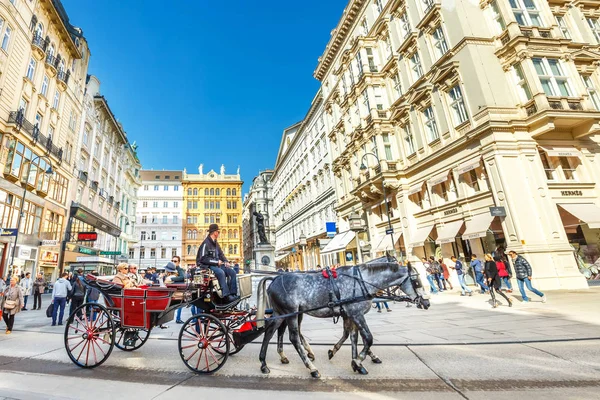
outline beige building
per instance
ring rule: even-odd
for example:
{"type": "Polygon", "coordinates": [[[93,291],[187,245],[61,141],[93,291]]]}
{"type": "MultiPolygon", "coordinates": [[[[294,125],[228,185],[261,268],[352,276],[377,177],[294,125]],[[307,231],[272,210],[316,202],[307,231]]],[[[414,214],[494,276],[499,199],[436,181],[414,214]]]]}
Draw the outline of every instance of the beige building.
{"type": "Polygon", "coordinates": [[[82,31],[72,25],[60,1],[41,0],[35,1],[20,1],[0,0],[0,166],[3,176],[0,180],[0,212],[2,229],[17,228],[20,207],[24,208],[16,249],[13,253],[14,236],[1,236],[0,274],[4,275],[14,255],[15,272],[42,270],[48,279],[52,278],[58,264],[58,243],[62,238],[68,214],[70,185],[76,173],[74,153],[82,110],[82,103],[90,54],[82,31]],[[44,173],[51,164],[53,173],[51,177],[44,173]],[[23,189],[27,189],[26,200],[22,203],[23,189]]]}
{"type": "Polygon", "coordinates": [[[368,233],[363,255],[373,257],[389,249],[414,261],[425,255],[470,257],[504,246],[522,253],[533,265],[534,284],[543,289],[586,287],[586,282],[578,268],[574,251],[588,264],[599,258],[600,230],[600,114],[600,73],[600,2],[520,0],[502,1],[455,0],[441,3],[433,0],[350,0],[315,70],[315,77],[321,81],[338,198],[337,210],[341,225],[352,211],[361,209],[368,233]],[[389,210],[389,223],[383,191],[385,187],[389,210]],[[385,235],[392,227],[394,236],[385,235]]]}

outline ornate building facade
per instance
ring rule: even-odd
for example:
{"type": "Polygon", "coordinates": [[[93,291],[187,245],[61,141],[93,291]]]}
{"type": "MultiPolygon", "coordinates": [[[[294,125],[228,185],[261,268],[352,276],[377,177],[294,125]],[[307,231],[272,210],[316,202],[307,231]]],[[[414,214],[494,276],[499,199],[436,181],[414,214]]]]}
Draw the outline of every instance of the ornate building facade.
{"type": "Polygon", "coordinates": [[[81,120],[83,99],[90,53],[82,30],[72,25],[60,1],[56,0],[22,1],[1,0],[0,5],[0,143],[0,167],[4,176],[0,179],[0,224],[4,230],[0,240],[0,274],[4,276],[10,264],[14,264],[14,271],[43,272],[48,280],[55,278],[58,263],[59,245],[66,227],[70,206],[70,184],[75,178],[75,148],[78,138],[78,128],[81,120]],[[23,211],[23,218],[19,218],[21,207],[23,211]],[[23,201],[24,189],[27,197],[23,201]],[[14,236],[18,230],[18,239],[14,236]]]}
{"type": "Polygon", "coordinates": [[[245,262],[251,261],[251,266],[254,266],[255,255],[253,251],[255,246],[259,241],[255,220],[253,212],[260,212],[264,218],[265,233],[270,244],[275,246],[275,219],[272,218],[273,212],[273,193],[272,180],[273,170],[261,171],[253,180],[249,193],[245,195],[243,205],[242,217],[243,225],[243,242],[244,246],[243,253],[243,258],[245,262]]]}
{"type": "Polygon", "coordinates": [[[358,209],[362,210],[371,247],[364,254],[373,257],[387,250],[411,259],[433,255],[447,259],[453,254],[464,258],[494,251],[499,246],[519,251],[532,263],[535,284],[542,288],[577,288],[586,286],[576,260],[595,261],[600,243],[600,202],[599,99],[600,31],[598,2],[500,0],[439,2],[432,0],[350,0],[314,72],[320,81],[333,160],[338,216],[342,220],[358,209]]]}
{"type": "Polygon", "coordinates": [[[206,173],[203,170],[203,165],[199,165],[198,174],[189,174],[184,170],[182,176],[183,200],[183,214],[185,218],[182,229],[182,264],[194,265],[198,249],[208,234],[209,225],[215,223],[219,225],[220,231],[219,243],[226,257],[233,263],[241,263],[243,254],[242,239],[242,209],[241,192],[243,182],[240,177],[239,168],[236,174],[225,174],[225,166],[221,166],[219,173],[212,170],[206,173]]]}

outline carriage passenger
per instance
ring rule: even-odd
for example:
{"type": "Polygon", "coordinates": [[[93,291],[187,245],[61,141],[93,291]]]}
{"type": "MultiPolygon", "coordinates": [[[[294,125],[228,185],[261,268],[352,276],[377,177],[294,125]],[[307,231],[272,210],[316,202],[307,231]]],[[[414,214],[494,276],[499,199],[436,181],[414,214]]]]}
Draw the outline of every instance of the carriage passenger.
{"type": "Polygon", "coordinates": [[[135,288],[136,284],[132,281],[128,274],[129,267],[127,263],[120,263],[117,267],[117,271],[118,271],[117,275],[113,279],[113,283],[117,283],[123,285],[124,288],[135,288]]]}
{"type": "Polygon", "coordinates": [[[134,286],[138,287],[147,284],[144,281],[143,277],[139,274],[138,273],[138,266],[135,264],[129,264],[128,273],[128,277],[129,275],[130,279],[134,284],[134,286]]]}

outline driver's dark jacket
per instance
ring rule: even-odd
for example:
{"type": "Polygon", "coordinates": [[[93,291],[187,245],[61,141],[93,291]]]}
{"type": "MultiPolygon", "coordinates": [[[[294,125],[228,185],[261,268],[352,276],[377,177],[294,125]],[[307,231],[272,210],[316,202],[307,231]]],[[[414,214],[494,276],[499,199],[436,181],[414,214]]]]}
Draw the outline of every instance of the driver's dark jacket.
{"type": "Polygon", "coordinates": [[[201,245],[198,251],[196,259],[196,265],[205,267],[212,266],[218,266],[218,261],[220,260],[223,262],[228,262],[221,249],[217,242],[213,240],[210,236],[207,236],[201,245]]]}

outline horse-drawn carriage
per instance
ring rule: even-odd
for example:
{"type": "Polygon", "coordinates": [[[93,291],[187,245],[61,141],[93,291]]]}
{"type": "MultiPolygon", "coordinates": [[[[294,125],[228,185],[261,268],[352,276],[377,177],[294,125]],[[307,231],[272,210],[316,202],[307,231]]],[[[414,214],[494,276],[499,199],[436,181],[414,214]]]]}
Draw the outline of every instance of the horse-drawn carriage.
{"type": "Polygon", "coordinates": [[[180,355],[186,366],[196,373],[213,373],[222,367],[230,354],[238,352],[244,345],[243,339],[252,336],[251,340],[261,334],[254,321],[256,312],[235,309],[238,302],[248,298],[252,295],[251,275],[239,275],[240,300],[229,304],[224,304],[213,285],[214,277],[210,271],[202,271],[192,282],[183,284],[168,284],[164,287],[155,287],[125,288],[121,285],[89,275],[83,279],[87,285],[98,290],[104,295],[105,306],[97,303],[86,303],[77,308],[68,318],[64,335],[65,347],[71,360],[80,367],[91,368],[101,365],[110,355],[115,346],[124,351],[137,350],[145,344],[152,329],[172,320],[177,308],[191,305],[196,307],[197,313],[184,322],[178,337],[178,346],[180,355]]]}

